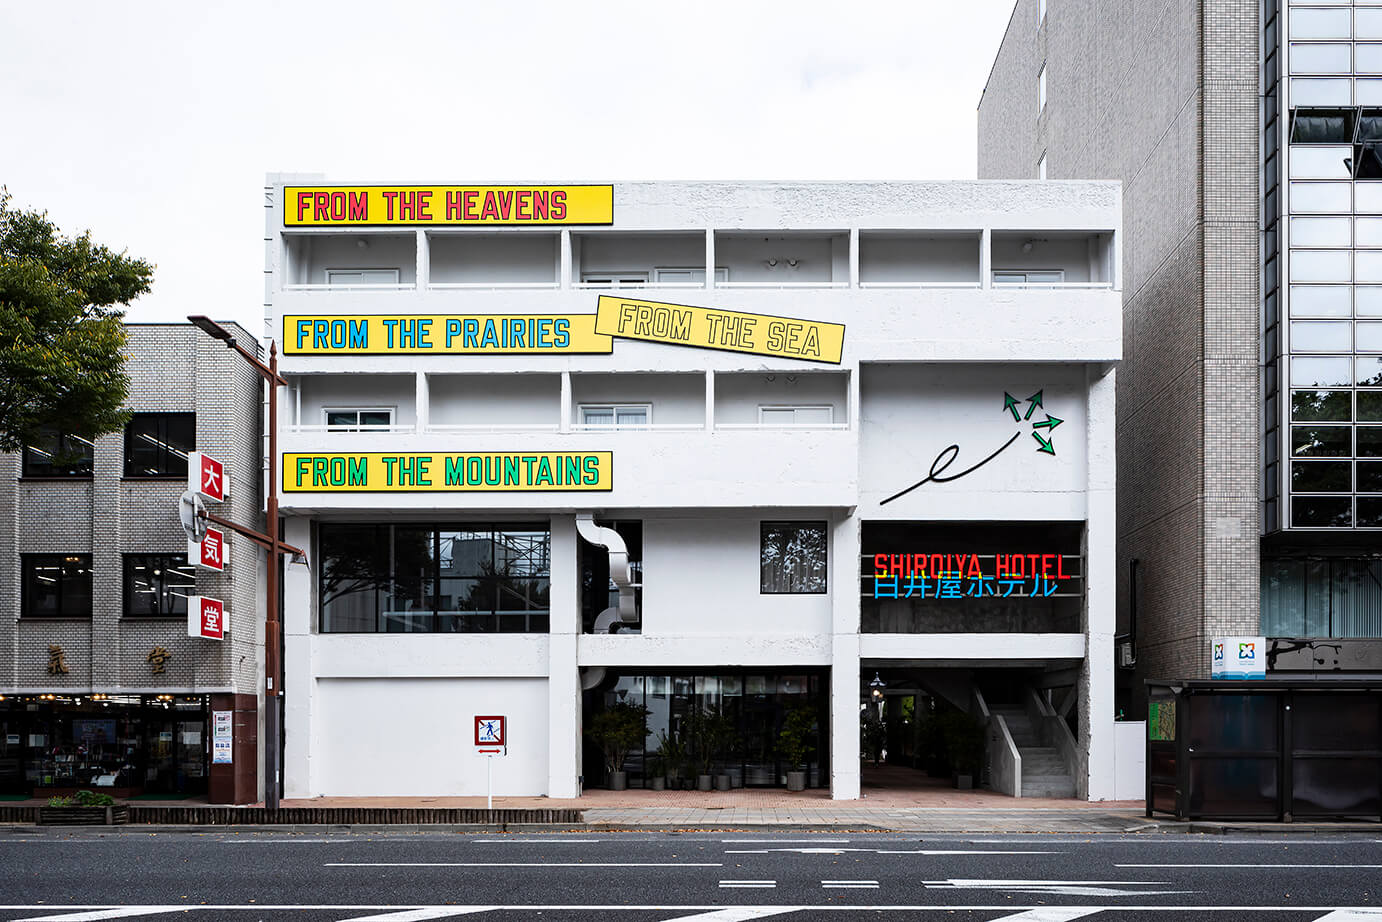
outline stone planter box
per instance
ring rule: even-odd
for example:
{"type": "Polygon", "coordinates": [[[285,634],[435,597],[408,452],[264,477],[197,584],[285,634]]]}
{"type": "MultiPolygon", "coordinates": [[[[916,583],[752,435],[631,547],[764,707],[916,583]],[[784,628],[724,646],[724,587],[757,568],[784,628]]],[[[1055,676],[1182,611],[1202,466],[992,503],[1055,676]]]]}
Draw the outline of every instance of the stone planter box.
{"type": "Polygon", "coordinates": [[[38,825],[56,826],[123,825],[129,822],[129,808],[125,806],[112,806],[110,807],[43,807],[39,809],[38,825]]]}

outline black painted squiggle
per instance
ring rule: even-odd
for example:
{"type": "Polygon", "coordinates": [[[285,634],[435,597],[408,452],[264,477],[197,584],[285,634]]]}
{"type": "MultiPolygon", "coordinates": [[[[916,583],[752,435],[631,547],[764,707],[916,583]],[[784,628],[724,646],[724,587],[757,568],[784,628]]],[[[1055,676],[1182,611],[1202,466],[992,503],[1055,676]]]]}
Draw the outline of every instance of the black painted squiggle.
{"type": "Polygon", "coordinates": [[[933,461],[927,477],[907,488],[881,501],[879,505],[885,505],[932,481],[939,483],[952,481],[973,472],[991,461],[1015,442],[1022,433],[1018,431],[1009,440],[987,457],[967,469],[950,476],[942,476],[955,459],[960,450],[958,444],[953,444],[942,450],[933,461]]]}

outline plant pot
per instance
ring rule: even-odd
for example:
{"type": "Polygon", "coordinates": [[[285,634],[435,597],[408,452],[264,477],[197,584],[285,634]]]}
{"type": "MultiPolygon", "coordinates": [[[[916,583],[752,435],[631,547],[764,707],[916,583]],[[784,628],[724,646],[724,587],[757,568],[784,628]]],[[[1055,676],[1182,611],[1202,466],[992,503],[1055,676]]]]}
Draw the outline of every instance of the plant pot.
{"type": "Polygon", "coordinates": [[[610,790],[617,791],[623,791],[627,789],[627,772],[623,771],[616,771],[610,773],[608,777],[608,786],[610,790]]]}
{"type": "Polygon", "coordinates": [[[128,806],[113,806],[111,807],[41,807],[39,811],[38,825],[122,825],[128,823],[128,806]]]}
{"type": "Polygon", "coordinates": [[[652,790],[657,791],[665,790],[666,786],[666,780],[665,776],[655,776],[650,779],[650,786],[652,790]]]}
{"type": "Polygon", "coordinates": [[[707,792],[712,790],[713,777],[708,774],[703,774],[697,776],[697,791],[707,792]]]}
{"type": "Polygon", "coordinates": [[[714,786],[716,791],[727,791],[731,789],[731,779],[729,774],[718,774],[714,776],[714,786]]]}
{"type": "Polygon", "coordinates": [[[957,789],[965,790],[969,790],[973,788],[973,775],[965,773],[957,773],[954,776],[954,784],[957,789]]]}
{"type": "Polygon", "coordinates": [[[806,772],[802,771],[789,771],[787,774],[787,789],[791,792],[800,792],[805,790],[806,782],[806,772]]]}

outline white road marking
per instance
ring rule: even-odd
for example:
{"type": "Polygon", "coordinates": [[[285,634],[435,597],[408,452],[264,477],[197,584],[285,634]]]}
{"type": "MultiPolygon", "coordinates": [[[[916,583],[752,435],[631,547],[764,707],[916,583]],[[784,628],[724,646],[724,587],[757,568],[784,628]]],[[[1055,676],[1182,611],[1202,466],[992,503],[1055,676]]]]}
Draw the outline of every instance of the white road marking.
{"type": "Polygon", "coordinates": [[[719,840],[723,844],[847,844],[852,840],[846,839],[816,838],[810,839],[725,839],[719,840]]]}
{"type": "Polygon", "coordinates": [[[1102,896],[1133,896],[1195,893],[1199,891],[1181,890],[1126,890],[1121,887],[1141,887],[1166,885],[1161,881],[1068,881],[1022,880],[949,879],[938,881],[924,881],[926,889],[969,889],[1057,895],[1102,896]]]}
{"type": "Polygon", "coordinates": [[[1014,915],[1003,916],[989,922],[1068,922],[1101,912],[1103,908],[1073,907],[1042,907],[1021,912],[1014,915]]]}
{"type": "Polygon", "coordinates": [[[181,911],[191,907],[181,906],[127,906],[123,907],[114,907],[73,913],[66,912],[35,917],[28,917],[18,922],[83,922],[121,918],[181,911]]]}
{"type": "Polygon", "coordinates": [[[770,889],[776,887],[776,880],[719,880],[719,887],[723,889],[742,888],[761,888],[770,889]]]}
{"type": "Polygon", "coordinates": [[[501,909],[501,906],[470,906],[460,907],[451,906],[447,907],[429,907],[365,916],[351,916],[340,922],[422,922],[426,920],[440,919],[501,909]]]}
{"type": "Polygon", "coordinates": [[[879,889],[879,883],[875,880],[822,880],[822,889],[879,889]]]}
{"type": "Polygon", "coordinates": [[[863,848],[766,848],[764,849],[725,850],[725,854],[752,854],[791,853],[807,855],[839,855],[850,852],[897,855],[901,854],[939,856],[1017,855],[1038,854],[1057,854],[1057,852],[1038,850],[1012,850],[1008,851],[990,850],[921,849],[913,850],[898,850],[863,848]]]}
{"type": "Polygon", "coordinates": [[[264,839],[229,838],[220,840],[220,844],[323,844],[370,841],[365,839],[355,839],[343,837],[335,839],[318,838],[314,839],[280,838],[264,839]]]}
{"type": "Polygon", "coordinates": [[[1315,922],[1376,922],[1382,918],[1382,910],[1368,909],[1339,909],[1331,912],[1315,920],[1315,922]]]}
{"type": "MultiPolygon", "coordinates": [[[[1131,912],[1188,915],[1196,913],[1225,913],[1231,918],[1248,918],[1264,913],[1288,914],[1325,913],[1312,922],[1380,922],[1382,911],[1374,907],[1300,906],[1284,908],[1280,905],[1110,904],[1088,904],[1078,908],[1091,914],[1102,912],[1131,912]]],[[[399,904],[242,904],[117,907],[135,914],[180,913],[194,919],[197,912],[238,912],[249,913],[309,911],[347,914],[370,911],[383,913],[400,911],[399,904]]],[[[497,906],[471,906],[467,905],[412,907],[408,909],[444,909],[454,912],[470,909],[477,911],[570,912],[661,912],[674,911],[709,913],[726,908],[715,904],[516,904],[497,906]]],[[[119,918],[108,914],[118,908],[105,904],[84,904],[61,907],[30,904],[0,904],[0,913],[31,913],[37,911],[61,911],[56,915],[36,917],[23,915],[19,922],[63,922],[81,917],[92,919],[119,918]],[[106,915],[87,915],[88,911],[106,915]]],[[[866,906],[869,912],[913,913],[1046,911],[1062,907],[968,903],[964,904],[883,904],[866,906]]],[[[733,907],[740,910],[754,909],[769,912],[802,912],[859,913],[860,906],[835,904],[817,905],[766,905],[733,907]]]]}
{"type": "Polygon", "coordinates": [[[474,862],[336,862],[323,864],[323,867],[424,867],[493,868],[518,867],[584,868],[705,867],[723,867],[721,863],[648,862],[644,863],[626,862],[490,862],[486,863],[474,862]]]}
{"type": "Polygon", "coordinates": [[[1291,868],[1312,869],[1338,868],[1343,869],[1375,869],[1382,868],[1382,864],[1288,864],[1284,863],[1258,864],[1215,864],[1205,863],[1183,864],[1172,864],[1168,863],[1154,864],[1117,864],[1113,866],[1120,868],[1198,868],[1233,869],[1237,868],[1248,869],[1287,869],[1291,868]]]}
{"type": "Polygon", "coordinates": [[[797,911],[800,907],[783,906],[763,907],[742,907],[731,907],[688,916],[678,916],[663,922],[742,922],[797,911]]]}
{"type": "Polygon", "coordinates": [[[476,838],[468,840],[475,844],[486,843],[546,844],[598,843],[604,840],[592,838],[523,838],[519,839],[507,838],[476,838]]]}

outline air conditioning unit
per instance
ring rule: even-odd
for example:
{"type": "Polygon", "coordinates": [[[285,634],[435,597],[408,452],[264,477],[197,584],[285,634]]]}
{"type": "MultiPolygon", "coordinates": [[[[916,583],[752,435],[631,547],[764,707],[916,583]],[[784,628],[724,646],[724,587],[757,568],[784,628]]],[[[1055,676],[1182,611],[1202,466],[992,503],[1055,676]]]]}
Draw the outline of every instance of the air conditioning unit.
{"type": "Polygon", "coordinates": [[[1118,645],[1118,663],[1120,667],[1126,668],[1130,668],[1134,666],[1136,662],[1136,657],[1132,642],[1123,642],[1118,645]]]}

